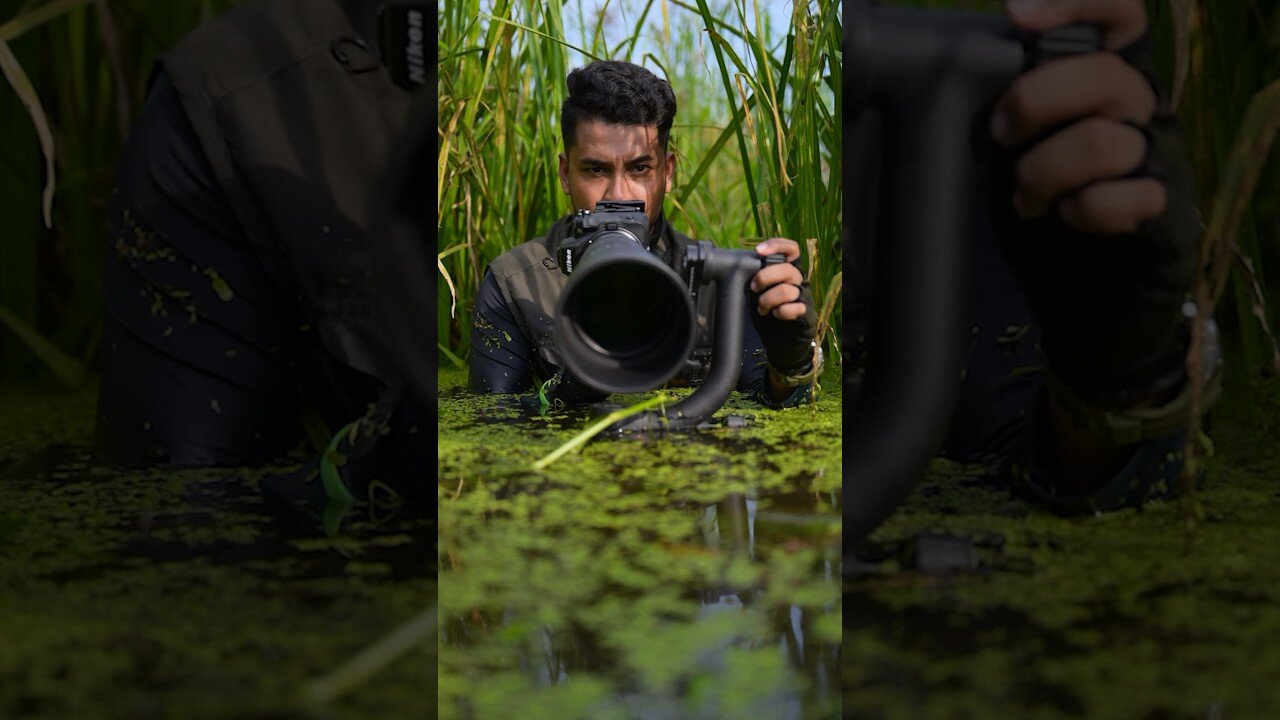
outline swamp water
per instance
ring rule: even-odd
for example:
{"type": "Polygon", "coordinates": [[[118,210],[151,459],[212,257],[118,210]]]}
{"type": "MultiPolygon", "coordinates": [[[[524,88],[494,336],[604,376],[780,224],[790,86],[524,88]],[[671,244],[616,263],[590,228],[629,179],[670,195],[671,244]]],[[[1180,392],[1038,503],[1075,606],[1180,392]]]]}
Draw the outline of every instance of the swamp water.
{"type": "Polygon", "coordinates": [[[753,416],[749,427],[685,432],[639,439],[598,439],[536,472],[530,466],[586,426],[585,415],[551,411],[545,419],[511,397],[474,396],[464,392],[465,374],[445,371],[440,375],[439,488],[440,718],[696,720],[730,718],[807,719],[839,718],[841,608],[839,571],[840,383],[831,375],[817,404],[777,412],[736,397],[720,412],[753,416]]]}
{"type": "Polygon", "coordinates": [[[433,529],[429,521],[353,514],[332,540],[297,510],[269,511],[257,486],[263,477],[288,468],[124,472],[96,466],[89,456],[95,400],[92,390],[75,394],[0,387],[0,718],[114,719],[429,718],[436,705],[433,643],[421,641],[359,681],[340,680],[346,692],[335,696],[334,671],[433,607],[435,592],[431,553],[433,529]]]}
{"type": "Polygon", "coordinates": [[[1198,496],[1203,512],[1188,548],[1182,499],[1151,503],[1142,508],[1066,520],[1014,499],[985,480],[982,470],[937,461],[908,504],[873,536],[885,558],[845,583],[843,711],[848,718],[922,720],[1095,718],[1105,720],[1274,720],[1280,713],[1280,386],[1236,381],[1214,414],[1212,433],[1216,446],[1198,496]]]}
{"type": "Polygon", "coordinates": [[[427,718],[437,704],[444,718],[828,718],[904,718],[1276,718],[1280,709],[1280,393],[1239,386],[1215,415],[1215,451],[1200,498],[1204,513],[1187,553],[1181,504],[1175,501],[1093,517],[1058,519],[988,486],[978,470],[937,461],[907,506],[875,536],[886,558],[843,584],[835,574],[839,501],[839,396],[825,394],[815,416],[806,408],[775,414],[735,399],[733,410],[757,416],[753,427],[642,441],[595,441],[537,474],[528,466],[584,426],[581,418],[559,414],[543,420],[503,399],[467,397],[460,374],[443,375],[441,412],[439,676],[429,639],[316,710],[301,702],[302,692],[429,609],[438,589],[430,573],[429,528],[412,521],[351,520],[334,540],[308,522],[289,522],[267,511],[256,489],[265,471],[118,472],[96,467],[88,457],[94,395],[0,387],[0,718],[427,718]],[[924,544],[966,567],[943,571],[921,567],[924,544]]]}

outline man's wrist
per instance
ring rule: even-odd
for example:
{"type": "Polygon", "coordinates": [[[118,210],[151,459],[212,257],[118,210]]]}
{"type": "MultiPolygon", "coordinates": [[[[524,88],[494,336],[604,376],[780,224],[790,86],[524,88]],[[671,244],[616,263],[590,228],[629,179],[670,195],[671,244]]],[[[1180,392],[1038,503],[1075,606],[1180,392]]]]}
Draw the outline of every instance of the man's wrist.
{"type": "Polygon", "coordinates": [[[782,388],[793,388],[814,382],[821,373],[824,365],[823,351],[814,341],[810,341],[811,353],[808,360],[802,366],[788,370],[780,370],[771,362],[767,363],[767,372],[769,380],[782,388]]]}
{"type": "MultiPolygon", "coordinates": [[[[1108,446],[1123,446],[1154,438],[1172,435],[1185,427],[1192,409],[1193,383],[1186,377],[1179,387],[1168,388],[1160,395],[1136,398],[1122,407],[1108,407],[1089,400],[1059,377],[1046,362],[1044,376],[1053,405],[1064,419],[1069,418],[1072,424],[1108,446]]],[[[1223,365],[1216,323],[1210,318],[1206,323],[1201,350],[1201,366],[1199,412],[1204,413],[1220,397],[1223,365]]]]}

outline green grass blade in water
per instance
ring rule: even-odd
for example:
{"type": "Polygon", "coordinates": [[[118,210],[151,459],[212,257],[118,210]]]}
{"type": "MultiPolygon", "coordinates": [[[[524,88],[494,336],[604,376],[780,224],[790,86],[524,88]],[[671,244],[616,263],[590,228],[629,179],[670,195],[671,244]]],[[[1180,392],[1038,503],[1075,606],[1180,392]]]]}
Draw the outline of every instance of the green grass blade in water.
{"type": "Polygon", "coordinates": [[[532,465],[534,470],[541,470],[557,460],[564,455],[580,448],[589,440],[613,424],[628,417],[663,404],[671,399],[665,392],[636,404],[613,412],[588,427],[580,433],[532,465]]]}
{"type": "Polygon", "coordinates": [[[72,389],[80,387],[85,382],[85,372],[78,362],[59,348],[3,305],[0,305],[0,323],[6,327],[24,343],[65,386],[72,389]]]}

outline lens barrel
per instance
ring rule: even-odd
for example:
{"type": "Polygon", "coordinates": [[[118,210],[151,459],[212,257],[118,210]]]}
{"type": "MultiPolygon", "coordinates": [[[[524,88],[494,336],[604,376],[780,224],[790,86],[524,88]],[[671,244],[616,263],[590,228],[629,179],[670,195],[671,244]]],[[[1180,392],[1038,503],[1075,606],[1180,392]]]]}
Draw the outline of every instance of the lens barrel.
{"type": "Polygon", "coordinates": [[[593,389],[605,393],[642,392],[658,388],[676,375],[692,352],[697,324],[696,313],[687,287],[677,273],[644,247],[627,231],[604,230],[583,253],[563,293],[555,322],[559,354],[574,377],[593,389]]]}

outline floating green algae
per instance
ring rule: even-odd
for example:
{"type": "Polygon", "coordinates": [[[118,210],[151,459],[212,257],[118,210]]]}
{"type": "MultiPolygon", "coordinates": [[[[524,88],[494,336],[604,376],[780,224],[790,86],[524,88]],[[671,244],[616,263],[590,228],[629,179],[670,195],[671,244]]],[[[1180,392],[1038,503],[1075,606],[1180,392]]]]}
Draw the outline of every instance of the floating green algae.
{"type": "Polygon", "coordinates": [[[7,386],[0,389],[0,635],[0,718],[429,718],[436,701],[430,676],[435,648],[422,645],[315,715],[301,700],[303,689],[435,602],[428,543],[433,527],[421,521],[353,518],[338,538],[326,538],[314,521],[267,508],[257,487],[262,478],[286,467],[257,470],[222,469],[122,471],[97,465],[89,453],[94,407],[93,391],[73,394],[7,386]]]}
{"type": "MultiPolygon", "coordinates": [[[[736,395],[717,416],[733,413],[753,416],[748,428],[700,430],[637,438],[598,438],[537,473],[531,464],[585,427],[586,414],[524,407],[514,396],[474,396],[463,391],[463,373],[440,373],[439,488],[440,718],[610,718],[839,718],[840,633],[839,574],[840,383],[831,376],[817,405],[772,412],[736,395]]],[[[621,396],[614,399],[627,404],[644,396],[621,396]]]]}
{"type": "Polygon", "coordinates": [[[873,537],[889,550],[886,561],[845,585],[843,710],[848,717],[922,720],[977,718],[1274,718],[1280,708],[1280,528],[1280,462],[1276,429],[1280,411],[1275,383],[1252,386],[1243,382],[1213,415],[1216,450],[1199,496],[1204,512],[1188,550],[1182,501],[1153,502],[1143,508],[1070,519],[1058,518],[992,487],[980,469],[937,461],[908,504],[873,537]],[[914,565],[911,548],[921,533],[938,533],[970,540],[978,558],[978,568],[961,572],[923,572],[914,565]]]}

